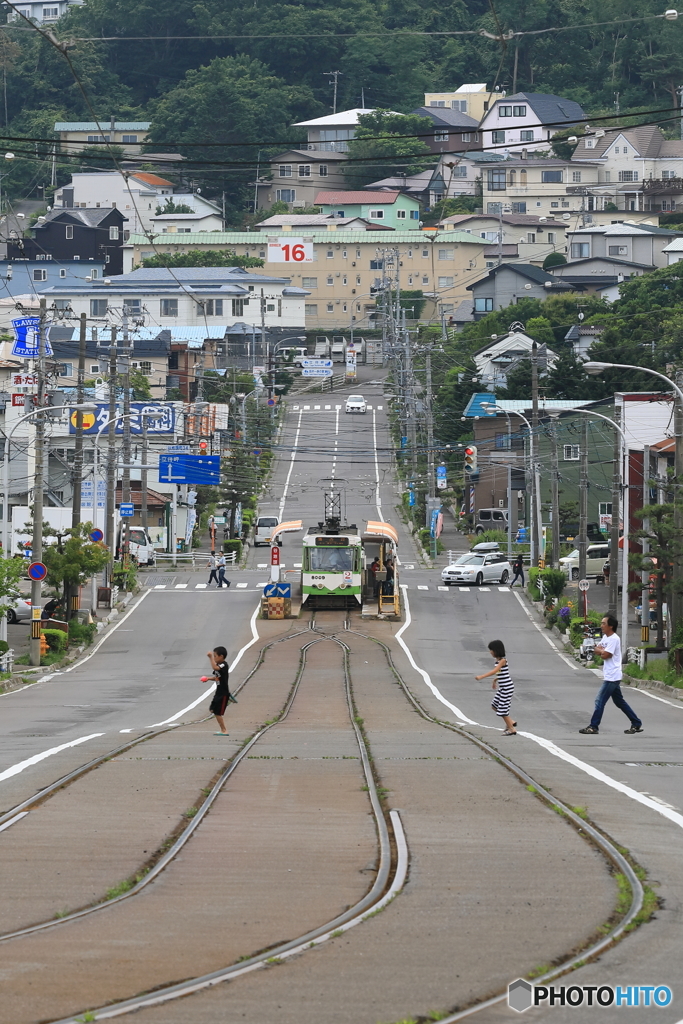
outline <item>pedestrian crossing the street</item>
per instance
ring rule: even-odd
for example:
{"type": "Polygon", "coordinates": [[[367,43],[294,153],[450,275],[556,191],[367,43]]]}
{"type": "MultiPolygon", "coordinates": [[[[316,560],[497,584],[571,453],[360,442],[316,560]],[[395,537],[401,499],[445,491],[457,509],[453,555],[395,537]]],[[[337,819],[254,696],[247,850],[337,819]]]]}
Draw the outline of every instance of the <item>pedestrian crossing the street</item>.
{"type": "MultiPolygon", "coordinates": [[[[443,585],[413,584],[400,584],[407,590],[416,590],[426,592],[434,590],[445,593],[489,593],[493,591],[500,593],[511,593],[511,587],[502,585],[491,587],[483,586],[479,587],[459,586],[448,587],[443,585]]],[[[147,587],[156,591],[176,590],[187,590],[193,584],[187,583],[173,584],[172,582],[161,584],[155,584],[150,582],[147,587]]],[[[267,582],[240,582],[235,585],[236,589],[245,590],[249,589],[261,591],[267,582]]],[[[194,583],[194,590],[230,589],[227,587],[221,588],[210,586],[206,583],[194,583]]]]}

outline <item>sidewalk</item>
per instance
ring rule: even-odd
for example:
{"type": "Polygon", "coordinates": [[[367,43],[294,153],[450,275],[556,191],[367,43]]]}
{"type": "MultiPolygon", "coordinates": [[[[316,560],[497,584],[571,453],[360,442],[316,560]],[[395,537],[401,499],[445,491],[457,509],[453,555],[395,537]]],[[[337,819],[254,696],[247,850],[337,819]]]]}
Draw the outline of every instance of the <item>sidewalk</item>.
{"type": "Polygon", "coordinates": [[[444,508],[443,513],[443,527],[441,535],[439,539],[444,549],[441,553],[437,555],[434,561],[434,566],[440,569],[449,564],[449,560],[448,551],[461,553],[469,550],[471,546],[466,534],[459,531],[457,527],[457,523],[451,510],[444,508]]]}

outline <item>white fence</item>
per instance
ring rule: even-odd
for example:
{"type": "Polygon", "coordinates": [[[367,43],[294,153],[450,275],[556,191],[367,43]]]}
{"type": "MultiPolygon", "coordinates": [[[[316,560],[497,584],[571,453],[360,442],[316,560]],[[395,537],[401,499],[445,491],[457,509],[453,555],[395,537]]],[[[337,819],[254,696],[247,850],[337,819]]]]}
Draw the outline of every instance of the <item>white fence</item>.
{"type": "MultiPolygon", "coordinates": [[[[206,552],[193,550],[192,552],[177,552],[175,555],[175,563],[173,553],[156,551],[156,559],[157,563],[166,563],[192,565],[193,569],[198,565],[203,568],[208,560],[209,554],[206,552]]],[[[226,564],[235,566],[236,562],[236,551],[225,554],[226,564]]]]}

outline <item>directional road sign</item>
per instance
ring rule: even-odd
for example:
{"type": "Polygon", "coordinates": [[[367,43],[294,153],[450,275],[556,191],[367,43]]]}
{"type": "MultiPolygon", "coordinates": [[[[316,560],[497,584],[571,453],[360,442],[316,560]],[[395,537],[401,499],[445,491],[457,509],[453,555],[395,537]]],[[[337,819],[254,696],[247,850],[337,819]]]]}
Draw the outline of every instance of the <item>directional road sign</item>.
{"type": "Polygon", "coordinates": [[[220,456],[194,455],[184,453],[176,454],[163,454],[159,456],[159,482],[180,484],[211,485],[215,486],[220,484],[220,456]]]}
{"type": "Polygon", "coordinates": [[[273,583],[267,583],[264,587],[264,597],[272,597],[291,598],[291,583],[284,583],[277,582],[273,583]]]}
{"type": "Polygon", "coordinates": [[[333,368],[317,367],[308,368],[304,367],[302,371],[302,376],[307,377],[331,377],[333,374],[333,368]]]}
{"type": "Polygon", "coordinates": [[[47,568],[44,563],[37,561],[31,563],[28,568],[28,574],[31,579],[38,582],[44,580],[47,574],[47,568]]]}
{"type": "Polygon", "coordinates": [[[119,507],[119,514],[121,518],[128,517],[132,517],[134,514],[134,503],[121,503],[119,507]]]}
{"type": "Polygon", "coordinates": [[[317,367],[328,368],[332,368],[333,364],[332,359],[320,358],[305,358],[301,360],[301,368],[313,368],[317,367]]]}

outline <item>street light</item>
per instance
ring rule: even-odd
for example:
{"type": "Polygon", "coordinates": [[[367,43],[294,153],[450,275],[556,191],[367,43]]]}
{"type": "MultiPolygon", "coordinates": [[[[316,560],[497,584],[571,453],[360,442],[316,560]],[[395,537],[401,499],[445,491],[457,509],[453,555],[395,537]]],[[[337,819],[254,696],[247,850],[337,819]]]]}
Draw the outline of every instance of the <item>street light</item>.
{"type": "MultiPolygon", "coordinates": [[[[535,550],[536,522],[540,527],[540,506],[534,458],[534,443],[533,432],[530,422],[520,411],[510,410],[513,415],[517,415],[526,424],[529,434],[529,450],[531,473],[532,495],[530,514],[530,564],[534,565],[537,554],[535,550]]],[[[511,466],[508,466],[508,549],[510,554],[511,503],[512,499],[511,476],[511,466]]],[[[494,403],[482,403],[482,407],[488,415],[493,415],[497,412],[504,412],[507,416],[507,411],[494,403]]],[[[540,528],[538,534],[540,542],[540,528]]]]}
{"type": "MultiPolygon", "coordinates": [[[[9,520],[9,475],[10,453],[10,442],[15,430],[23,423],[40,414],[46,412],[45,408],[36,408],[18,419],[6,435],[4,439],[3,482],[3,512],[2,545],[3,554],[5,558],[10,557],[9,520]]],[[[92,412],[98,407],[93,403],[81,403],[69,407],[70,412],[92,412]]],[[[7,617],[3,615],[0,622],[0,639],[7,641],[7,617]]],[[[37,603],[32,592],[32,606],[37,606],[40,599],[40,583],[34,584],[31,589],[38,588],[37,603]]]]}
{"type": "MultiPolygon", "coordinates": [[[[683,390],[673,381],[663,374],[650,368],[637,365],[597,361],[589,361],[583,364],[584,371],[592,375],[596,375],[606,369],[616,368],[623,369],[630,369],[654,376],[664,381],[675,393],[678,400],[678,406],[675,416],[675,460],[674,477],[677,482],[683,470],[683,439],[682,435],[683,415],[683,390]]],[[[672,614],[670,623],[673,630],[680,620],[681,604],[681,599],[674,586],[671,593],[672,614]]],[[[680,503],[674,498],[674,526],[680,534],[683,525],[683,514],[680,503]]],[[[679,559],[675,557],[673,565],[674,584],[680,581],[681,569],[679,559]]],[[[627,578],[625,575],[622,584],[624,590],[627,586],[627,578]]],[[[628,454],[626,450],[626,462],[628,466],[628,454]]]]}

